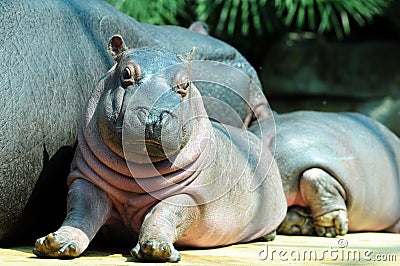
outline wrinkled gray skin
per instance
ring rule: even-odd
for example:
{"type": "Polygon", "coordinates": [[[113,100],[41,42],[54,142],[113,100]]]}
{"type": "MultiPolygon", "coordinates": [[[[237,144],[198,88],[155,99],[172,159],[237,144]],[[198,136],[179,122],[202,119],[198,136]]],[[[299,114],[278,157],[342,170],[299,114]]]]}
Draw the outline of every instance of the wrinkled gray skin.
{"type": "Polygon", "coordinates": [[[245,130],[209,121],[200,94],[190,78],[193,73],[189,62],[174,54],[161,49],[147,48],[127,50],[120,36],[114,36],[110,41],[110,52],[118,63],[99,83],[89,101],[79,129],[78,147],[69,180],[68,213],[61,227],[56,231],[37,240],[33,252],[40,257],[77,257],[84,251],[99,229],[107,222],[121,220],[126,227],[125,232],[134,240],[139,233],[138,243],[130,252],[137,261],[162,261],[175,262],[181,259],[173,244],[194,247],[212,247],[248,241],[273,233],[285,216],[286,203],[278,169],[268,148],[253,134],[245,130]]]}
{"type": "Polygon", "coordinates": [[[291,113],[275,115],[276,129],[276,140],[270,131],[272,121],[268,119],[261,122],[261,128],[255,126],[249,129],[269,141],[271,149],[276,145],[275,157],[282,176],[283,184],[289,207],[288,213],[277,233],[300,235],[317,235],[331,237],[357,231],[381,231],[400,232],[400,139],[380,123],[360,114],[350,113],[329,113],[305,111],[291,113]]]}
{"type": "MultiPolygon", "coordinates": [[[[140,47],[150,45],[165,48],[177,53],[185,53],[196,47],[195,58],[220,61],[244,71],[259,84],[255,71],[243,57],[232,47],[211,37],[178,27],[168,26],[164,27],[142,24],[121,13],[103,1],[90,0],[86,1],[74,0],[70,1],[54,0],[35,1],[13,0],[0,2],[0,99],[1,112],[0,127],[0,241],[5,238],[22,213],[31,195],[40,174],[47,179],[41,183],[48,184],[57,179],[66,179],[60,172],[55,171],[49,174],[45,166],[54,160],[54,155],[63,148],[72,147],[76,140],[76,131],[79,118],[86,101],[96,81],[112,66],[113,62],[104,49],[110,36],[118,33],[125,36],[127,44],[131,47],[140,47]]],[[[38,186],[36,194],[49,196],[40,203],[33,201],[29,208],[33,213],[38,213],[44,204],[53,204],[59,210],[64,202],[56,202],[51,193],[57,195],[61,188],[50,186],[48,191],[43,191],[38,186]]],[[[228,103],[235,107],[243,121],[251,112],[250,107],[238,98],[231,98],[228,103]]],[[[61,168],[56,164],[70,159],[71,150],[66,157],[58,156],[54,168],[61,168]]],[[[249,99],[258,93],[245,89],[244,99],[249,99]]],[[[238,120],[229,123],[238,126],[238,120]]],[[[217,116],[224,113],[217,110],[217,116]]],[[[35,219],[28,217],[26,221],[35,219]]],[[[63,184],[65,180],[58,183],[63,184]]]]}

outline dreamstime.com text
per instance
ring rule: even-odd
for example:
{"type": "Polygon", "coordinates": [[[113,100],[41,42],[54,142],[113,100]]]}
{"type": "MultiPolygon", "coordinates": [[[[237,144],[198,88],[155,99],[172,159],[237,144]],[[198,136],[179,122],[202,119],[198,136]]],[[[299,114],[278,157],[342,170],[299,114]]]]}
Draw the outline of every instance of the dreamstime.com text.
{"type": "Polygon", "coordinates": [[[258,255],[260,260],[267,261],[295,261],[299,262],[304,261],[304,262],[311,261],[334,261],[349,262],[354,261],[377,262],[396,262],[398,259],[396,254],[385,254],[381,253],[379,254],[372,250],[368,249],[352,249],[348,248],[348,241],[345,239],[339,239],[336,247],[329,246],[329,248],[321,249],[301,248],[285,249],[277,247],[271,247],[266,244],[264,248],[260,250],[258,255]]]}

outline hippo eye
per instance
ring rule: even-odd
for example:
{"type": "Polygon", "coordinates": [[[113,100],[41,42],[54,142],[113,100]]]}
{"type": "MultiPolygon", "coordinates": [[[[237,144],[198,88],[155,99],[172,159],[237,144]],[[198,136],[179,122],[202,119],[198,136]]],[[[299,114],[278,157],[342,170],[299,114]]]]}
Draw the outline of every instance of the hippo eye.
{"type": "Polygon", "coordinates": [[[134,69],[132,67],[126,66],[122,73],[121,81],[124,88],[128,88],[126,87],[133,85],[135,81],[134,76],[134,69]]]}
{"type": "Polygon", "coordinates": [[[123,75],[123,79],[130,79],[131,77],[131,73],[129,68],[125,68],[124,71],[123,75]]]}

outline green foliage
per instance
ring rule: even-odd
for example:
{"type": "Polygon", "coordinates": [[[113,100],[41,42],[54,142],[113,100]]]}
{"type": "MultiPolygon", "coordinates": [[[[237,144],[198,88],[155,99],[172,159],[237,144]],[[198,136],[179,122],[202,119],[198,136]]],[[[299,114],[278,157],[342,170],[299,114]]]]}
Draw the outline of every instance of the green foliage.
{"type": "Polygon", "coordinates": [[[197,14],[197,19],[201,21],[212,22],[215,24],[215,34],[223,34],[232,35],[237,31],[246,36],[253,31],[256,35],[260,35],[266,32],[273,33],[278,29],[282,28],[282,24],[276,17],[273,10],[266,0],[197,0],[195,10],[195,14],[197,14]]]}
{"type": "Polygon", "coordinates": [[[390,6],[392,0],[271,0],[272,1],[277,11],[276,13],[278,17],[281,17],[286,25],[295,25],[296,28],[300,29],[307,28],[305,29],[315,30],[319,33],[334,30],[338,38],[342,38],[346,35],[350,34],[350,19],[352,19],[361,26],[364,26],[367,22],[372,20],[373,16],[382,14],[383,11],[390,6]]]}
{"type": "Polygon", "coordinates": [[[117,8],[143,22],[155,24],[182,24],[182,18],[184,23],[188,24],[193,21],[200,20],[208,23],[214,34],[233,35],[239,31],[243,36],[252,33],[259,35],[282,30],[284,25],[295,29],[315,31],[322,34],[333,30],[339,39],[351,33],[351,25],[355,22],[362,27],[375,16],[380,14],[391,5],[392,0],[151,0],[106,0],[117,8]]]}
{"type": "Polygon", "coordinates": [[[177,17],[180,11],[181,7],[185,4],[186,0],[105,0],[123,12],[133,17],[139,21],[152,24],[179,24],[177,17]]]}

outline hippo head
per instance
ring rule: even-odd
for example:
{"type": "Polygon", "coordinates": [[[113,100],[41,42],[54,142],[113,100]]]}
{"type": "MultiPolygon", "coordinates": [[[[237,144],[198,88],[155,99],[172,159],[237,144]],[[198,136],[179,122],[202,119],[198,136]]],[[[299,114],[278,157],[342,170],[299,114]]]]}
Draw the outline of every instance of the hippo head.
{"type": "Polygon", "coordinates": [[[193,85],[189,76],[190,64],[185,57],[155,48],[128,49],[121,36],[115,35],[109,40],[109,52],[117,63],[109,72],[104,79],[104,89],[99,103],[97,123],[104,143],[114,152],[128,160],[138,163],[158,162],[176,154],[187,144],[198,116],[207,117],[198,91],[193,85]]]}

